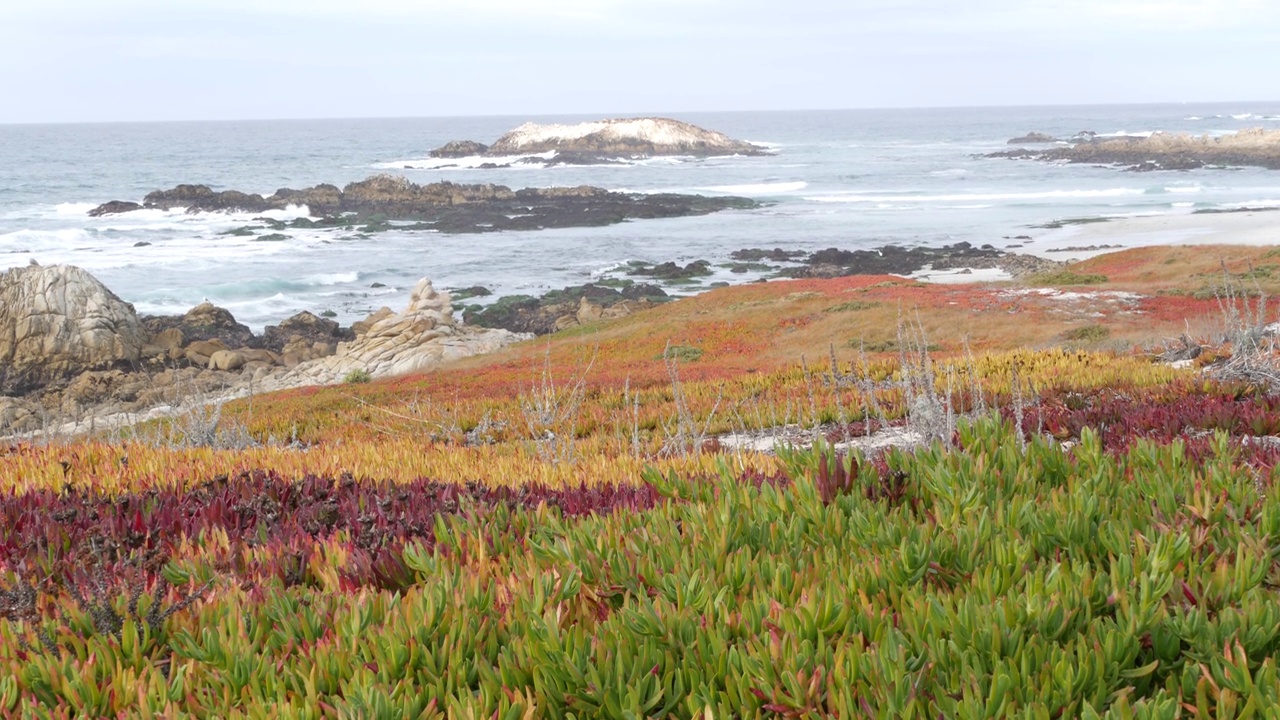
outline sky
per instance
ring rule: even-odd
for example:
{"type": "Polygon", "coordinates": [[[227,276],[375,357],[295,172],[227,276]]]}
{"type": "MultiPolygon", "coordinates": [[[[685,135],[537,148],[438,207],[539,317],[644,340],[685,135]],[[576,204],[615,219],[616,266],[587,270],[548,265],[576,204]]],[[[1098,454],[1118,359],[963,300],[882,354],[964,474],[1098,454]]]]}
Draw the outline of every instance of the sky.
{"type": "Polygon", "coordinates": [[[852,108],[1280,100],[1280,0],[567,0],[0,0],[0,123],[673,112],[852,108]]]}

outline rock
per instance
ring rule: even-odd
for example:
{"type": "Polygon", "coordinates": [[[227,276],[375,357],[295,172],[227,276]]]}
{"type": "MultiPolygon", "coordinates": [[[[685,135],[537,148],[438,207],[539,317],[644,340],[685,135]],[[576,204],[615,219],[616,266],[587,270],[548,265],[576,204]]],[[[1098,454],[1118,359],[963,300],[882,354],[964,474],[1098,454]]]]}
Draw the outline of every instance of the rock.
{"type": "Polygon", "coordinates": [[[372,322],[357,340],[340,344],[333,356],[301,363],[283,377],[270,381],[288,386],[303,384],[329,384],[339,382],[352,370],[361,370],[376,378],[424,371],[451,360],[493,350],[528,337],[500,330],[483,330],[456,326],[453,319],[449,296],[436,291],[430,280],[423,279],[415,286],[405,311],[372,322]]]}
{"type": "Polygon", "coordinates": [[[1042,151],[1014,150],[994,153],[984,156],[1106,165],[1121,165],[1135,171],[1170,170],[1192,170],[1206,165],[1247,166],[1280,169],[1280,129],[1253,128],[1218,137],[1183,134],[1154,133],[1148,137],[1140,136],[1105,137],[1083,132],[1072,138],[1070,146],[1049,148],[1042,151]]]}
{"type": "Polygon", "coordinates": [[[371,314],[364,320],[353,323],[351,329],[354,335],[358,338],[366,334],[371,327],[378,322],[394,315],[394,312],[389,307],[383,306],[378,310],[371,314]]]}
{"type": "Polygon", "coordinates": [[[488,148],[487,154],[491,156],[531,155],[551,151],[586,154],[608,158],[641,156],[686,155],[705,157],[731,155],[767,155],[766,148],[730,138],[724,134],[672,119],[648,117],[639,118],[612,119],[568,125],[526,123],[505,134],[488,148]]]}
{"type": "Polygon", "coordinates": [[[578,323],[585,324],[596,321],[601,319],[604,309],[601,305],[590,301],[587,297],[581,297],[575,317],[578,323]]]}
{"type": "Polygon", "coordinates": [[[244,355],[238,352],[230,350],[221,350],[213,353],[209,359],[208,366],[210,369],[222,371],[233,371],[238,370],[244,366],[246,361],[244,355]]]}
{"type": "Polygon", "coordinates": [[[552,328],[555,333],[580,324],[576,317],[572,315],[565,315],[556,318],[552,328]]]}
{"type": "Polygon", "coordinates": [[[435,158],[461,158],[483,155],[488,151],[488,146],[477,142],[465,140],[455,140],[447,143],[443,146],[430,151],[429,156],[435,158]]]}
{"type": "Polygon", "coordinates": [[[298,218],[288,223],[259,217],[262,227],[249,226],[229,231],[234,235],[255,236],[255,240],[287,239],[278,231],[284,228],[346,227],[365,232],[414,229],[453,233],[489,232],[606,225],[634,218],[656,218],[700,215],[732,208],[747,209],[758,205],[748,198],[668,194],[626,194],[585,186],[570,188],[534,188],[515,191],[505,186],[489,184],[464,185],[447,182],[418,185],[398,176],[384,174],[348,184],[342,191],[329,184],[302,190],[281,189],[268,198],[234,191],[216,192],[204,185],[180,185],[172,189],[150,193],[145,200],[146,207],[185,207],[190,211],[238,210],[255,212],[302,204],[321,219],[298,218]],[[391,224],[403,220],[419,221],[415,225],[391,224]],[[257,235],[263,229],[272,230],[272,234],[257,235]]]}
{"type": "Polygon", "coordinates": [[[621,290],[594,284],[573,286],[550,292],[539,298],[527,296],[507,296],[486,307],[472,306],[463,314],[469,325],[542,335],[566,328],[564,317],[578,323],[578,313],[584,309],[583,301],[587,301],[584,317],[597,319],[621,316],[666,300],[668,296],[659,286],[646,283],[637,283],[627,280],[621,290]],[[626,304],[626,311],[612,311],[614,307],[626,304]],[[597,317],[595,308],[601,309],[597,317]]]}
{"type": "Polygon", "coordinates": [[[662,280],[686,280],[711,275],[710,262],[703,260],[697,260],[683,266],[673,262],[666,262],[652,266],[640,266],[628,271],[627,275],[640,276],[646,276],[662,280]]]}
{"type": "Polygon", "coordinates": [[[278,189],[270,199],[274,204],[284,207],[291,205],[306,206],[310,214],[314,216],[332,215],[341,212],[342,200],[342,192],[333,184],[321,184],[313,187],[301,190],[295,190],[288,188],[278,189]]]}
{"type": "Polygon", "coordinates": [[[0,396],[0,438],[10,434],[29,432],[38,428],[36,408],[22,400],[15,398],[0,396]]]}
{"type": "Polygon", "coordinates": [[[247,326],[237,322],[229,311],[205,301],[196,306],[182,316],[146,316],[142,321],[146,328],[156,336],[168,330],[178,330],[186,342],[205,340],[216,340],[222,343],[226,348],[254,346],[257,340],[252,332],[247,326]]]}
{"type": "Polygon", "coordinates": [[[138,360],[147,335],[131,305],[124,302],[85,270],[66,265],[16,267],[0,275],[0,393],[19,394],[87,370],[102,369],[134,363],[138,360]]]}
{"type": "Polygon", "coordinates": [[[266,349],[255,349],[243,348],[237,351],[244,357],[246,365],[254,363],[258,363],[266,365],[277,365],[281,364],[281,359],[279,355],[266,349]]]}
{"type": "Polygon", "coordinates": [[[91,217],[99,217],[107,215],[126,213],[142,209],[142,205],[136,202],[120,201],[109,201],[92,209],[87,213],[91,217]]]}
{"type": "Polygon", "coordinates": [[[183,350],[183,357],[193,365],[200,367],[207,367],[213,355],[218,352],[228,350],[227,346],[218,339],[197,341],[190,344],[183,350]]]}
{"type": "Polygon", "coordinates": [[[1036,144],[1057,143],[1058,139],[1050,135],[1037,132],[1032,132],[1028,134],[1010,139],[1007,144],[1013,145],[1016,144],[1036,144]]]}
{"type": "Polygon", "coordinates": [[[181,328],[176,327],[172,327],[161,331],[152,336],[150,343],[166,350],[173,348],[182,346],[186,340],[181,328]]]}
{"type": "Polygon", "coordinates": [[[260,212],[280,207],[277,203],[270,202],[257,194],[249,194],[233,190],[217,192],[205,185],[181,184],[169,190],[158,190],[145,195],[143,203],[144,207],[167,210],[177,208],[185,208],[187,212],[212,211],[260,212]]]}
{"type": "Polygon", "coordinates": [[[287,319],[276,326],[267,326],[260,341],[261,347],[277,352],[283,352],[285,347],[296,340],[301,339],[312,344],[319,342],[329,345],[334,345],[338,342],[355,338],[354,332],[342,329],[337,322],[316,315],[306,310],[287,319]]]}

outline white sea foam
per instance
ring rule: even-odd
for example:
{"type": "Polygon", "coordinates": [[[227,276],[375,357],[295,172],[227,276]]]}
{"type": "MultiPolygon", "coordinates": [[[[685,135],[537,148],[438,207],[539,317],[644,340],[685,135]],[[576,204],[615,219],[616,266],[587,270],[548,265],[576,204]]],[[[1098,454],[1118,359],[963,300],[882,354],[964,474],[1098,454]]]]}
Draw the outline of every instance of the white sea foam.
{"type": "Polygon", "coordinates": [[[713,186],[697,188],[702,191],[741,195],[768,195],[795,192],[807,187],[809,183],[802,181],[792,182],[768,182],[752,184],[713,186]]]}
{"type": "Polygon", "coordinates": [[[329,273],[324,273],[308,276],[302,279],[305,284],[314,285],[332,285],[358,282],[359,277],[359,272],[351,271],[353,272],[329,273]]]}
{"type": "Polygon", "coordinates": [[[64,216],[69,215],[86,215],[90,210],[94,209],[97,205],[93,203],[81,203],[68,202],[64,203],[60,203],[54,206],[56,214],[64,216]]]}
{"type": "Polygon", "coordinates": [[[487,164],[517,168],[539,168],[542,163],[526,163],[521,161],[527,159],[537,159],[543,161],[551,161],[556,155],[555,150],[542,153],[506,156],[489,156],[481,155],[456,158],[418,158],[376,163],[371,167],[386,170],[410,169],[415,170],[471,170],[480,169],[487,164]]]}
{"type": "Polygon", "coordinates": [[[921,203],[946,202],[1018,201],[1109,198],[1144,195],[1145,191],[1141,189],[1129,188],[1111,188],[1096,190],[1057,190],[1022,193],[993,193],[918,195],[897,195],[850,193],[835,193],[827,195],[807,196],[806,200],[817,202],[842,203],[921,203]]]}
{"type": "Polygon", "coordinates": [[[1130,132],[1123,130],[1121,130],[1116,132],[1098,135],[1098,137],[1107,138],[1149,138],[1157,133],[1157,131],[1146,131],[1130,132]]]}

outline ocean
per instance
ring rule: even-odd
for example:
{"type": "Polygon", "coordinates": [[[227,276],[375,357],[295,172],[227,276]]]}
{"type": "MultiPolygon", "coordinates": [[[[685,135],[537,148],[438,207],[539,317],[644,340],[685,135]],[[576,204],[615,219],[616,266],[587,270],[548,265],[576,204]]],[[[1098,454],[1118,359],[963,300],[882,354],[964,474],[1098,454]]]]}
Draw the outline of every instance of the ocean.
{"type": "MultiPolygon", "coordinates": [[[[1280,205],[1280,172],[1246,168],[1136,173],[1101,167],[974,157],[1007,148],[1006,140],[1035,130],[1063,137],[1087,130],[1103,134],[1143,134],[1156,131],[1222,134],[1250,127],[1280,128],[1280,102],[1271,103],[710,113],[668,115],[774,149],[769,157],[660,158],[615,165],[482,169],[465,162],[454,168],[427,157],[427,151],[457,138],[489,142],[525,121],[574,123],[604,116],[498,117],[44,125],[0,125],[0,270],[30,263],[68,263],[86,268],[143,314],[178,314],[207,298],[256,330],[303,310],[334,313],[345,325],[384,305],[400,310],[417,279],[428,276],[442,289],[484,285],[499,295],[532,294],[623,274],[630,261],[711,261],[718,270],[699,285],[676,287],[672,292],[694,292],[719,282],[748,282],[760,276],[724,268],[732,251],[747,248],[816,249],[966,243],[1006,247],[1061,231],[1035,227],[1071,219],[1190,213],[1199,210],[1280,205]],[[381,172],[400,174],[415,182],[497,183],[517,188],[588,184],[621,191],[744,195],[765,203],[761,208],[688,218],[634,221],[608,227],[460,235],[401,230],[365,235],[346,229],[287,230],[285,239],[269,242],[227,234],[258,215],[145,211],[90,219],[87,211],[106,200],[141,200],[145,193],[187,182],[264,194],[326,182],[340,185],[381,172]]],[[[274,214],[281,219],[307,214],[304,207],[274,214]]]]}

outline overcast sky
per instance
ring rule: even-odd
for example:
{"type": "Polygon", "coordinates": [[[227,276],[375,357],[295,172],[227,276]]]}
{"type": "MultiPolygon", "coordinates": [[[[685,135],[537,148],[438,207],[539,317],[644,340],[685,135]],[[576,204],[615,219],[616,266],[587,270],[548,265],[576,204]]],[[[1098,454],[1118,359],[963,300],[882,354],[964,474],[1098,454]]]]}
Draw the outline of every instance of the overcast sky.
{"type": "Polygon", "coordinates": [[[985,105],[1280,100],[1280,0],[565,0],[0,0],[0,123],[19,122],[601,113],[985,105]]]}

